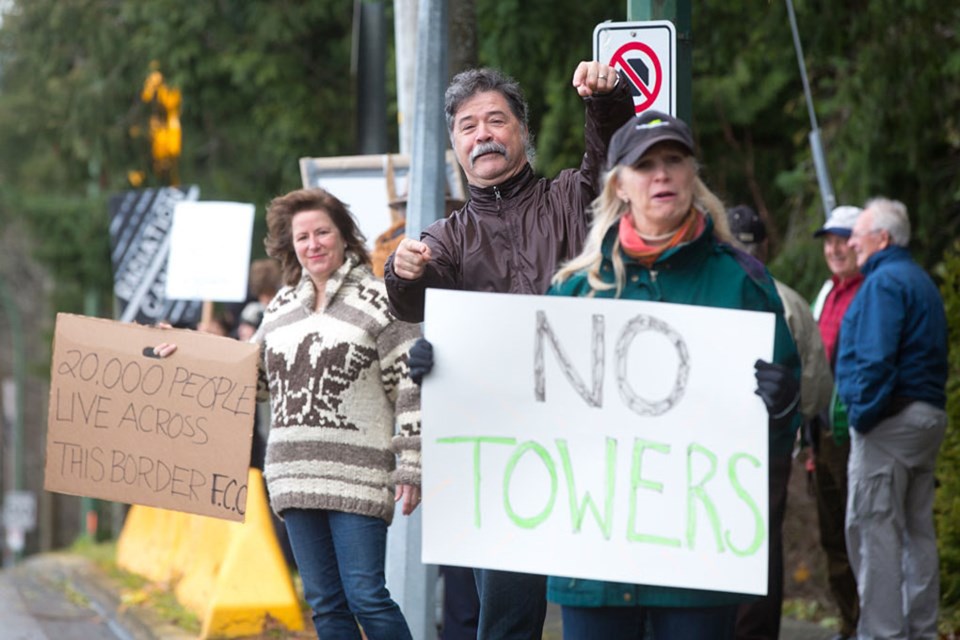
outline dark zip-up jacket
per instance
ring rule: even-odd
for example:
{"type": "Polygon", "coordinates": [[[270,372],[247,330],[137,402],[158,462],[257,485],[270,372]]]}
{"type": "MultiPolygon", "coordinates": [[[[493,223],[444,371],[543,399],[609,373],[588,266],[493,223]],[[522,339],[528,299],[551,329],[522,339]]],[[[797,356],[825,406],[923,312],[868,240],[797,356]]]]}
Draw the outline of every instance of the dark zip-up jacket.
{"type": "Polygon", "coordinates": [[[405,280],[395,274],[392,254],[385,265],[385,282],[392,312],[401,319],[410,322],[423,321],[425,290],[430,287],[475,291],[530,294],[543,294],[549,286],[550,279],[561,263],[580,253],[587,232],[589,216],[587,209],[596,196],[610,138],[615,131],[635,113],[626,80],[622,79],[610,94],[586,98],[585,152],[579,169],[564,170],[554,179],[537,178],[529,165],[502,184],[485,188],[469,186],[470,199],[465,206],[426,228],[419,239],[430,247],[432,257],[423,276],[416,280],[405,280]]]}

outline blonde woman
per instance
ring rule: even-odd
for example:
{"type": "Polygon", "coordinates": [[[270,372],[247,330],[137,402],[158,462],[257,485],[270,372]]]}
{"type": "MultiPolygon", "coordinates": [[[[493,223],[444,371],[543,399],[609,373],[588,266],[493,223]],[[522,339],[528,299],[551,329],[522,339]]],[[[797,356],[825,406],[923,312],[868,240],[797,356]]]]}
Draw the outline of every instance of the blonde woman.
{"type": "MultiPolygon", "coordinates": [[[[593,204],[594,220],[582,253],[559,270],[548,294],[643,300],[773,312],[777,317],[774,363],[757,362],[758,393],[764,401],[770,414],[771,450],[789,445],[795,432],[794,419],[798,398],[799,359],[783,318],[783,310],[771,279],[761,263],[728,245],[729,234],[722,204],[699,179],[691,132],[685,123],[664,113],[649,111],[617,130],[608,150],[608,170],[600,197],[593,204]]],[[[726,640],[734,637],[738,605],[752,598],[741,594],[553,577],[548,580],[548,600],[561,605],[565,640],[598,638],[641,639],[647,618],[657,639],[688,638],[726,640]]]]}

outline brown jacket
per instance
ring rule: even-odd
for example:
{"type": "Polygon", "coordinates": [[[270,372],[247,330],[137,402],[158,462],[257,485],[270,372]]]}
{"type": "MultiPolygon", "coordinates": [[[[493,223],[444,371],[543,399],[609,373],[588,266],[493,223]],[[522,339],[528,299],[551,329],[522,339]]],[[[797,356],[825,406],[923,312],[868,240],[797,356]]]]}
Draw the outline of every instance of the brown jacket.
{"type": "Polygon", "coordinates": [[[429,287],[490,292],[541,294],[547,290],[552,276],[561,263],[575,256],[581,251],[588,227],[588,206],[595,199],[609,141],[614,131],[635,113],[626,80],[622,78],[617,88],[608,95],[586,98],[585,152],[579,169],[564,170],[554,179],[537,178],[528,164],[520,173],[497,186],[482,188],[470,185],[470,202],[446,218],[433,223],[421,233],[421,240],[430,247],[432,258],[419,280],[406,280],[395,275],[392,254],[385,265],[385,281],[391,309],[398,318],[410,322],[422,322],[425,290],[429,287]]]}

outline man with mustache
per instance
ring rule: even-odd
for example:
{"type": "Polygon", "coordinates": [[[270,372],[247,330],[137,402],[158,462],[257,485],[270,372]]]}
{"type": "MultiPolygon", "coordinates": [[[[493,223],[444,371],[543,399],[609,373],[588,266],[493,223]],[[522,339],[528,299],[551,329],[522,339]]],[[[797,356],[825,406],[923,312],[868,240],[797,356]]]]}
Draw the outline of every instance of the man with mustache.
{"type": "MultiPolygon", "coordinates": [[[[537,178],[531,166],[533,147],[527,121],[527,105],[517,81],[493,69],[474,69],[457,74],[445,94],[445,113],[451,144],[469,183],[470,199],[465,206],[426,228],[419,239],[405,238],[386,263],[384,277],[392,311],[403,321],[422,322],[425,290],[430,287],[503,293],[544,294],[558,265],[580,253],[589,224],[588,205],[596,198],[610,138],[635,112],[627,81],[607,64],[585,61],[578,64],[571,81],[586,105],[585,152],[579,168],[565,170],[553,179],[537,178]]],[[[478,569],[474,571],[481,604],[477,636],[482,640],[540,640],[546,611],[546,576],[478,569]]]]}
{"type": "Polygon", "coordinates": [[[533,146],[527,122],[527,105],[517,81],[489,68],[464,71],[455,77],[445,94],[445,114],[452,147],[469,183],[470,201],[462,208],[425,228],[419,241],[406,237],[385,264],[385,281],[392,309],[400,319],[415,323],[423,320],[424,292],[428,287],[506,293],[543,294],[559,264],[579,253],[588,227],[587,205],[598,195],[597,188],[611,134],[635,113],[627,82],[611,67],[599,62],[580,62],[571,81],[586,105],[585,152],[578,170],[564,170],[554,179],[537,178],[532,168],[533,146]]]}

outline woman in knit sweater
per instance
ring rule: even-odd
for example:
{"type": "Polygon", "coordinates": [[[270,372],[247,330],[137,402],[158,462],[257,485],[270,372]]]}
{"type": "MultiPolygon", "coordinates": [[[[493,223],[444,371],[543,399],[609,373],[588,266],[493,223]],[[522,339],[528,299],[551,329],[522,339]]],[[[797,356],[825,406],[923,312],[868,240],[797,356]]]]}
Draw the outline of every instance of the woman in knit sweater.
{"type": "MultiPolygon", "coordinates": [[[[387,528],[394,514],[394,501],[402,502],[402,514],[410,515],[420,502],[420,388],[409,380],[407,354],[420,333],[418,325],[397,321],[389,311],[383,283],[373,275],[363,237],[344,204],[322,189],[300,189],[274,199],[267,208],[267,255],[280,261],[284,285],[267,307],[261,324],[252,340],[262,345],[258,400],[271,400],[272,422],[268,440],[264,473],[273,510],[283,517],[319,638],[361,640],[358,622],[369,640],[412,638],[401,611],[386,589],[384,573],[387,528]]],[[[171,352],[167,346],[156,349],[161,356],[171,352]]]]}
{"type": "Polygon", "coordinates": [[[285,285],[269,305],[255,338],[262,346],[262,375],[271,394],[273,419],[267,449],[265,475],[273,509],[284,517],[319,637],[360,639],[355,617],[371,640],[411,637],[406,622],[385,587],[384,570],[387,525],[392,521],[394,499],[402,500],[405,516],[419,504],[419,390],[409,379],[405,357],[419,333],[419,326],[398,321],[388,311],[384,286],[372,273],[363,237],[343,203],[324,190],[298,190],[273,200],[268,207],[266,253],[281,262],[285,285]]]}

